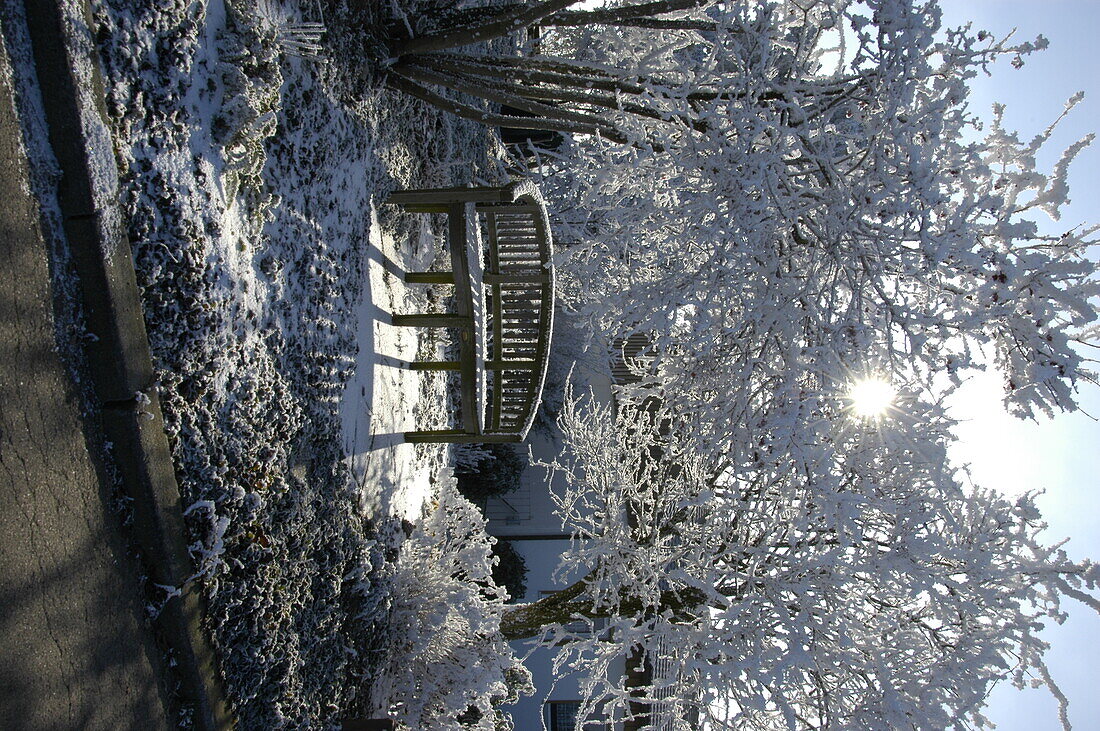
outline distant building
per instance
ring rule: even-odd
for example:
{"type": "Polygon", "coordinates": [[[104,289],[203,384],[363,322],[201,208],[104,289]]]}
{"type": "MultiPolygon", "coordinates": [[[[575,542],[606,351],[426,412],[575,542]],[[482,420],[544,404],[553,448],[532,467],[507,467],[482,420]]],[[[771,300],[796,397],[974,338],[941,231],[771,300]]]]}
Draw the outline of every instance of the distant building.
{"type": "MultiPolygon", "coordinates": [[[[488,499],[485,509],[489,532],[500,539],[508,539],[527,565],[526,594],[520,601],[533,603],[546,594],[568,587],[571,581],[554,581],[552,576],[569,544],[569,537],[555,513],[555,505],[550,493],[557,485],[547,483],[546,470],[529,466],[522,475],[520,488],[505,495],[488,499]]],[[[544,726],[551,731],[573,731],[581,694],[576,676],[554,677],[551,651],[541,647],[528,658],[526,665],[531,672],[536,693],[504,709],[511,714],[517,731],[536,731],[544,726]]],[[[548,461],[558,456],[560,445],[554,434],[536,428],[529,435],[525,445],[529,445],[535,458],[548,461]]],[[[582,375],[598,398],[608,401],[612,399],[610,374],[590,371],[582,375]]],[[[516,643],[518,652],[525,654],[530,645],[520,641],[516,643]]]]}
{"type": "MultiPolygon", "coordinates": [[[[567,576],[555,582],[553,575],[570,540],[556,514],[552,492],[562,487],[557,481],[547,481],[546,470],[528,466],[516,491],[488,499],[485,508],[489,532],[500,540],[508,540],[527,565],[526,594],[520,601],[531,602],[570,585],[580,576],[567,576]]],[[[535,731],[544,727],[552,731],[573,731],[582,695],[576,675],[555,676],[552,667],[553,652],[541,647],[532,653],[526,662],[536,689],[535,694],[504,708],[510,714],[518,731],[535,731]]],[[[613,404],[615,387],[639,381],[625,366],[624,360],[640,356],[648,340],[639,334],[618,345],[618,354],[603,372],[588,367],[583,373],[575,372],[598,400],[613,404]]],[[[674,672],[667,660],[631,657],[629,664],[634,669],[628,681],[648,685],[655,672],[664,675],[674,672]]],[[[533,429],[526,442],[536,459],[550,461],[559,455],[560,446],[555,434],[533,429]]],[[[628,731],[641,725],[620,723],[593,723],[584,728],[594,731],[628,731]]],[[[618,672],[628,674],[628,658],[624,655],[618,662],[618,672]]],[[[517,652],[525,655],[531,644],[517,640],[517,652]]],[[[585,627],[578,623],[578,631],[585,627]]]]}

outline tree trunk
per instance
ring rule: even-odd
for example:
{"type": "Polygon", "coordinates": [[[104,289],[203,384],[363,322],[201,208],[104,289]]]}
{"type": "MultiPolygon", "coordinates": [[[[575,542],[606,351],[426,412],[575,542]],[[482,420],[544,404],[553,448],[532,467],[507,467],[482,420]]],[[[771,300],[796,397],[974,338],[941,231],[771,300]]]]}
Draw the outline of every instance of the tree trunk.
{"type": "Polygon", "coordinates": [[[671,610],[673,615],[686,621],[705,603],[706,597],[702,591],[690,588],[663,591],[657,607],[646,606],[640,600],[628,598],[620,603],[619,608],[596,608],[591,600],[583,596],[591,574],[570,586],[535,602],[516,606],[505,613],[501,622],[501,632],[506,640],[526,639],[540,635],[545,627],[554,624],[563,624],[582,618],[593,620],[615,616],[636,616],[646,612],[662,613],[671,610]]]}
{"type": "Polygon", "coordinates": [[[606,8],[584,11],[566,11],[556,13],[542,22],[543,25],[568,26],[577,26],[593,24],[611,25],[678,11],[687,10],[705,5],[710,0],[658,0],[653,2],[624,6],[616,8],[606,8]]]}
{"type": "Polygon", "coordinates": [[[632,647],[627,659],[625,683],[630,692],[631,700],[628,705],[629,716],[623,722],[623,731],[639,731],[650,724],[650,704],[635,699],[645,696],[645,690],[653,683],[653,667],[650,657],[638,647],[632,647]]]}
{"type": "MultiPolygon", "coordinates": [[[[619,27],[631,27],[655,30],[670,30],[706,32],[713,33],[720,29],[717,23],[706,21],[647,18],[632,18],[604,24],[619,27]]],[[[553,23],[553,25],[570,25],[570,23],[553,23]]],[[[544,23],[545,26],[552,23],[544,23]]]]}
{"type": "Polygon", "coordinates": [[[589,576],[568,587],[535,602],[514,607],[505,613],[501,622],[501,632],[506,640],[526,639],[540,634],[546,626],[557,623],[565,623],[571,621],[574,615],[589,616],[592,610],[591,602],[577,599],[585,590],[589,576]]]}
{"type": "Polygon", "coordinates": [[[411,39],[395,50],[398,56],[453,48],[480,42],[503,36],[538,22],[570,5],[574,4],[580,0],[545,0],[534,5],[512,6],[476,25],[464,27],[411,39]]]}
{"type": "Polygon", "coordinates": [[[694,112],[696,107],[730,93],[705,87],[696,89],[683,99],[675,99],[667,93],[680,85],[669,80],[625,74],[618,70],[564,59],[517,56],[475,57],[446,52],[451,49],[511,33],[538,21],[550,25],[625,24],[652,24],[653,28],[713,29],[710,21],[660,20],[654,16],[705,6],[709,0],[659,0],[616,8],[585,11],[562,11],[578,0],[544,0],[538,3],[511,5],[461,27],[408,40],[393,52],[402,58],[391,70],[392,86],[457,115],[489,125],[600,135],[612,141],[663,151],[663,146],[650,140],[632,141],[611,115],[599,109],[665,123],[680,122],[703,134],[712,131],[694,112]],[[433,84],[530,112],[535,117],[517,119],[476,109],[468,104],[451,101],[430,90],[433,84]],[[686,102],[690,109],[677,108],[686,102]]]}
{"type": "Polygon", "coordinates": [[[412,80],[427,84],[436,84],[457,91],[528,112],[537,117],[562,120],[604,129],[604,133],[615,131],[606,121],[593,115],[574,112],[558,106],[539,103],[522,96],[523,88],[518,86],[511,88],[507,86],[486,84],[480,79],[462,75],[446,73],[446,69],[431,69],[403,62],[393,67],[392,71],[412,80]]]}
{"type": "Polygon", "coordinates": [[[418,98],[442,110],[489,126],[540,129],[554,131],[584,134],[602,134],[613,141],[623,143],[628,141],[620,135],[606,134],[601,130],[590,125],[582,125],[557,119],[549,119],[534,117],[513,117],[489,112],[442,96],[414,81],[397,74],[392,74],[387,82],[393,88],[418,98]]]}
{"type": "Polygon", "coordinates": [[[665,122],[678,119],[695,130],[706,133],[710,126],[681,111],[649,108],[614,95],[585,88],[580,84],[572,88],[554,87],[544,85],[533,86],[511,82],[505,74],[493,80],[476,75],[480,72],[488,74],[484,66],[453,63],[442,57],[432,70],[419,65],[437,57],[433,55],[414,58],[413,62],[403,61],[393,67],[392,72],[418,82],[434,84],[524,110],[548,119],[557,119],[598,126],[603,136],[614,141],[620,141],[623,136],[613,119],[598,116],[566,107],[567,103],[578,104],[665,122]],[[409,72],[414,66],[417,71],[409,72]]]}
{"type": "Polygon", "coordinates": [[[681,82],[656,77],[625,74],[618,70],[583,63],[560,57],[494,56],[476,56],[443,52],[421,56],[416,61],[425,65],[435,65],[434,58],[444,59],[473,73],[498,76],[510,79],[520,79],[533,83],[541,82],[582,89],[594,88],[636,95],[647,93],[655,89],[676,88],[681,82]]]}

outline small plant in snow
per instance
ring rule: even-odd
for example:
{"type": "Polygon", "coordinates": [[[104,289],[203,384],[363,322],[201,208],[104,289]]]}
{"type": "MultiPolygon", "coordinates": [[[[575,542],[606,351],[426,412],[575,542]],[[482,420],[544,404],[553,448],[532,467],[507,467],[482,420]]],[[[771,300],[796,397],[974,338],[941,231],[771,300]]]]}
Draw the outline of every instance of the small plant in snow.
{"type": "Polygon", "coordinates": [[[224,88],[221,111],[214,120],[214,140],[223,146],[228,190],[244,194],[256,220],[263,221],[265,211],[271,206],[270,194],[266,192],[262,177],[266,160],[265,141],[276,133],[283,78],[279,65],[280,47],[277,29],[254,14],[255,8],[248,8],[246,3],[229,2],[227,6],[227,25],[219,40],[220,62],[218,68],[224,88]]]}
{"type": "Polygon", "coordinates": [[[497,563],[493,571],[493,578],[496,583],[507,590],[510,596],[509,601],[514,603],[523,599],[527,590],[527,578],[528,570],[524,557],[514,549],[511,541],[505,540],[499,540],[494,547],[494,553],[497,558],[497,563]]]}
{"type": "MultiPolygon", "coordinates": [[[[221,562],[225,547],[224,539],[231,522],[227,516],[219,516],[214,502],[210,500],[200,500],[191,504],[184,513],[184,518],[203,510],[205,515],[203,537],[188,546],[196,567],[195,577],[213,575],[221,562]]],[[[197,523],[192,520],[192,526],[197,523]]]]}
{"type": "Polygon", "coordinates": [[[492,580],[493,557],[484,519],[477,508],[459,494],[454,478],[444,478],[434,507],[403,544],[389,583],[393,604],[390,624],[394,633],[389,648],[389,668],[376,690],[378,702],[385,704],[396,718],[411,728],[439,728],[460,727],[494,729],[498,720],[494,707],[526,686],[526,672],[500,634],[500,621],[506,595],[492,580]]]}
{"type": "Polygon", "coordinates": [[[527,465],[527,459],[513,444],[485,444],[481,451],[488,457],[470,466],[456,466],[455,471],[459,491],[467,498],[480,506],[487,498],[512,492],[519,487],[522,474],[527,465]]]}

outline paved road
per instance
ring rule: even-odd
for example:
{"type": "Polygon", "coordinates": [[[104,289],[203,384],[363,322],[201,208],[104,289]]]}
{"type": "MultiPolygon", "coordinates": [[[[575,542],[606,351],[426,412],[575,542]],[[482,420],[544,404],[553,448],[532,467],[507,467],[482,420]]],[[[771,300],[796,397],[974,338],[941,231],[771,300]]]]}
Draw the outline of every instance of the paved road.
{"type": "Polygon", "coordinates": [[[164,690],[159,685],[161,655],[144,620],[137,579],[140,569],[123,544],[111,495],[97,471],[95,429],[86,434],[79,399],[58,352],[54,329],[54,299],[47,245],[42,236],[36,201],[27,193],[27,164],[12,103],[11,72],[7,49],[0,46],[0,729],[168,729],[164,690]]]}

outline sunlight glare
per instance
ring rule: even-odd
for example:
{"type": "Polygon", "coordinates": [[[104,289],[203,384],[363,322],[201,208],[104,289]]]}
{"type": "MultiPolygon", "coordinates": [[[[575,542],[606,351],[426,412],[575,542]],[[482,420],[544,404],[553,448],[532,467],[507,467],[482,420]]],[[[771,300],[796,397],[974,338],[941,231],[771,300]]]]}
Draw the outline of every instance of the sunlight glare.
{"type": "Polygon", "coordinates": [[[885,379],[871,377],[854,382],[849,389],[848,398],[851,403],[852,412],[857,416],[868,419],[874,419],[884,416],[892,405],[897,392],[895,387],[885,379]]]}

